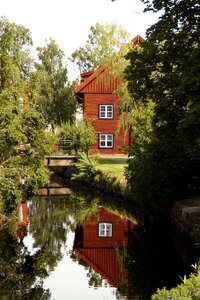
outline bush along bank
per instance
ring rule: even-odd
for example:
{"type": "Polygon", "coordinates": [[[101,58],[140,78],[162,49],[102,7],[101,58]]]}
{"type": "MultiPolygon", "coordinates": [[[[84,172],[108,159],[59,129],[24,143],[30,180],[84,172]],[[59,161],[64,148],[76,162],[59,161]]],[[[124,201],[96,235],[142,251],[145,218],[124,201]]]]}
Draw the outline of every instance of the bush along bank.
{"type": "Polygon", "coordinates": [[[67,168],[64,176],[67,184],[73,191],[82,190],[98,196],[103,199],[103,201],[115,204],[119,209],[122,208],[126,210],[136,218],[139,223],[142,218],[137,207],[135,207],[131,192],[127,181],[125,178],[114,176],[99,169],[97,165],[97,158],[93,156],[87,156],[87,154],[82,153],[79,158],[76,164],[67,168]]]}
{"type": "Polygon", "coordinates": [[[126,180],[102,171],[97,167],[97,158],[94,156],[91,157],[84,153],[82,153],[79,158],[77,163],[75,165],[77,169],[71,177],[72,180],[76,182],[82,183],[86,187],[90,189],[94,189],[96,192],[100,192],[104,194],[104,195],[109,194],[110,196],[117,197],[125,197],[128,192],[128,188],[126,180]]]}

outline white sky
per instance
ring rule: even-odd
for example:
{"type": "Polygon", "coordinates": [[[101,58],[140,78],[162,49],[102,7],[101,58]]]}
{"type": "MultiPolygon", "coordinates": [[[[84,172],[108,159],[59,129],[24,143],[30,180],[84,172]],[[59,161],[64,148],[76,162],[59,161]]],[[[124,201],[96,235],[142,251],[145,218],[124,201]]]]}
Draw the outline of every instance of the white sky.
{"type": "MultiPolygon", "coordinates": [[[[30,30],[33,41],[33,49],[37,47],[43,47],[45,44],[45,40],[47,40],[51,37],[55,40],[61,50],[64,51],[67,60],[75,50],[82,46],[84,46],[90,32],[90,27],[95,25],[97,22],[103,24],[115,22],[123,27],[130,33],[131,39],[139,34],[145,39],[145,32],[148,26],[156,22],[157,16],[151,13],[143,13],[144,6],[140,0],[117,0],[113,2],[110,0],[29,0],[0,0],[0,15],[5,17],[11,22],[22,25],[30,30]]],[[[78,76],[70,65],[68,69],[70,81],[74,79],[78,76]]]]}

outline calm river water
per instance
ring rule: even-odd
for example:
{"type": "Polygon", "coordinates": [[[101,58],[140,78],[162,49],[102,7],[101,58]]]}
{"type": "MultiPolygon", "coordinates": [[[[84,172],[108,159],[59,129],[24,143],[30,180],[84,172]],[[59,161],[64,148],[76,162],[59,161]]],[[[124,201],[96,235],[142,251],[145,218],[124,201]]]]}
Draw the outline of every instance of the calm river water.
{"type": "Polygon", "coordinates": [[[70,193],[63,197],[36,197],[27,202],[21,204],[19,211],[19,219],[11,231],[7,229],[0,233],[0,275],[1,279],[0,288],[0,300],[10,299],[19,300],[53,299],[58,300],[90,300],[133,299],[148,300],[158,287],[171,287],[181,282],[180,276],[184,276],[189,269],[178,254],[168,230],[159,229],[152,231],[133,224],[133,218],[127,216],[123,209],[119,210],[110,206],[105,206],[100,198],[80,193],[70,193]]]}

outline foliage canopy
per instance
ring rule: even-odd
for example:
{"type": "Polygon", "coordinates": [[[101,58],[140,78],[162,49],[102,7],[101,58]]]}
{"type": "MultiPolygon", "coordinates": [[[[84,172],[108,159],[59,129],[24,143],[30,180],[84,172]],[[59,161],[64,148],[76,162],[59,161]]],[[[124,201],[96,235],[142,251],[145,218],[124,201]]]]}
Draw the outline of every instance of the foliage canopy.
{"type": "Polygon", "coordinates": [[[200,121],[198,116],[200,109],[200,93],[199,86],[200,70],[199,57],[200,53],[199,36],[200,24],[199,20],[200,10],[200,5],[198,1],[183,1],[147,1],[154,10],[163,10],[163,14],[157,23],[148,29],[146,41],[139,47],[134,49],[128,53],[127,58],[130,63],[126,70],[126,78],[131,96],[140,108],[153,101],[154,105],[151,123],[151,134],[149,143],[142,142],[142,135],[139,142],[143,144],[143,151],[138,151],[138,140],[131,145],[130,154],[135,157],[129,163],[127,175],[135,195],[138,200],[154,208],[158,207],[167,213],[167,208],[173,200],[199,194],[200,184],[200,155],[200,145],[199,141],[200,131],[200,121]]]}
{"type": "Polygon", "coordinates": [[[68,83],[68,73],[66,64],[63,62],[64,58],[64,52],[59,49],[54,39],[50,39],[44,47],[37,47],[38,56],[40,63],[35,63],[36,71],[33,75],[33,82],[34,86],[37,90],[37,97],[36,102],[38,106],[39,110],[43,115],[47,124],[50,124],[54,126],[59,125],[64,122],[71,122],[75,119],[76,104],[75,99],[73,94],[74,84],[76,83],[68,83]]]}
{"type": "Polygon", "coordinates": [[[96,23],[96,25],[90,27],[91,33],[90,33],[86,42],[85,47],[81,47],[72,53],[72,62],[77,64],[81,73],[88,71],[94,70],[104,65],[109,64],[113,57],[121,48],[121,46],[127,42],[127,38],[129,38],[129,34],[120,26],[114,23],[110,24],[102,24],[96,23]]]}
{"type": "Polygon", "coordinates": [[[35,109],[30,100],[29,94],[29,90],[31,78],[31,73],[33,69],[33,62],[29,54],[29,48],[31,44],[30,32],[22,26],[11,23],[4,18],[0,18],[0,48],[1,52],[0,59],[0,149],[0,212],[9,214],[14,212],[19,202],[30,196],[36,192],[38,185],[41,180],[45,180],[48,176],[48,172],[43,165],[43,159],[49,148],[46,135],[44,131],[44,122],[41,114],[35,109]]]}

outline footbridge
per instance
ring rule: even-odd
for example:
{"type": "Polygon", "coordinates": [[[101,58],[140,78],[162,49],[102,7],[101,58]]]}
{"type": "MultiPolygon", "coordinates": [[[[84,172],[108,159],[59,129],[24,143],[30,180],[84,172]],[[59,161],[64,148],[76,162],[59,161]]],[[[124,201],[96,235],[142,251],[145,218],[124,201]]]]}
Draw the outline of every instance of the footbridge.
{"type": "Polygon", "coordinates": [[[77,156],[79,152],[83,152],[87,149],[86,145],[80,144],[80,142],[76,141],[59,139],[56,144],[52,144],[52,154],[51,154],[45,158],[45,166],[50,167],[62,167],[69,166],[75,162],[77,161],[77,156]]]}
{"type": "Polygon", "coordinates": [[[73,164],[77,161],[77,156],[73,155],[74,156],[66,155],[48,155],[50,156],[46,156],[44,164],[48,167],[62,167],[69,166],[73,164]]]}

